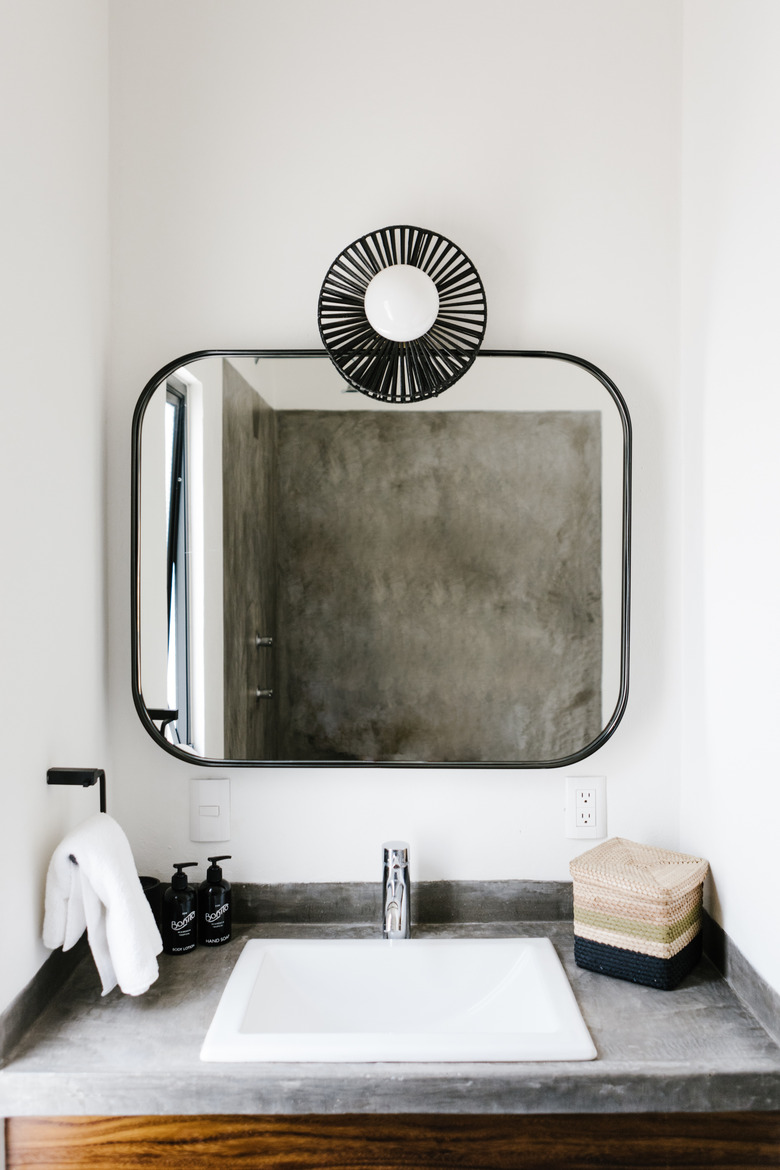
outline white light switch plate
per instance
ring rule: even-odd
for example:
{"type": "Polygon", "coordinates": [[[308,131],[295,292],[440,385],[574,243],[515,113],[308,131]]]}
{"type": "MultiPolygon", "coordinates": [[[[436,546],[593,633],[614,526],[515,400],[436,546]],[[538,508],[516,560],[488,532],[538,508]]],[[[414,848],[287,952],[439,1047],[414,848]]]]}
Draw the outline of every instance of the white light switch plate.
{"type": "Polygon", "coordinates": [[[228,841],[230,837],[230,778],[210,779],[192,778],[190,782],[190,840],[198,842],[228,841]]]}

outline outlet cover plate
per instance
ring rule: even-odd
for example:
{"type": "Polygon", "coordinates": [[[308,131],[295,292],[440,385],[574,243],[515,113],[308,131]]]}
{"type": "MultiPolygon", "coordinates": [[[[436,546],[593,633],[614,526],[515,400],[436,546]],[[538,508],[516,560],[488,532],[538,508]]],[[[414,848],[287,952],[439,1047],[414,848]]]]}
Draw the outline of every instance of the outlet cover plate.
{"type": "Polygon", "coordinates": [[[572,776],[565,776],[566,784],[565,830],[566,838],[587,839],[605,838],[607,834],[606,776],[572,776]]]}

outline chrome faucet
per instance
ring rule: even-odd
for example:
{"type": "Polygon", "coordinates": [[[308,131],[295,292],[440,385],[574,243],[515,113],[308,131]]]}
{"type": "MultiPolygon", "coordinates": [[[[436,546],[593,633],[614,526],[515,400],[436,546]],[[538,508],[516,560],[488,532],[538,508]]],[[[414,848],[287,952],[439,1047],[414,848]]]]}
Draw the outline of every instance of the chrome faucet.
{"type": "Polygon", "coordinates": [[[411,935],[411,885],[409,873],[409,847],[407,842],[395,840],[385,842],[383,848],[384,858],[382,904],[382,926],[383,938],[391,939],[409,939],[411,935]]]}

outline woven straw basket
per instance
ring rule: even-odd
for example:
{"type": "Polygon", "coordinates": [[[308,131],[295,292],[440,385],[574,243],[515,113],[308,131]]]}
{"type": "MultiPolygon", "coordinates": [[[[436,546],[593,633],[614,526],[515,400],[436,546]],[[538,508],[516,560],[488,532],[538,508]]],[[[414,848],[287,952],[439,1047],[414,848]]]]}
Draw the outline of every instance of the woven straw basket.
{"type": "Polygon", "coordinates": [[[606,974],[663,989],[673,989],[701,957],[702,887],[708,868],[707,860],[614,837],[570,862],[570,870],[573,879],[575,959],[579,966],[606,974]]]}

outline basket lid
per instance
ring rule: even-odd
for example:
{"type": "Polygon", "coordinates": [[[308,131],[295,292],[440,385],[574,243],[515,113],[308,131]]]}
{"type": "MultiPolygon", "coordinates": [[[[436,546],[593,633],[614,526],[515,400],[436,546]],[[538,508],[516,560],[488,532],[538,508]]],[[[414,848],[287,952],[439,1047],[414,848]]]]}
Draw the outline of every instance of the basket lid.
{"type": "Polygon", "coordinates": [[[690,892],[703,882],[709,867],[707,860],[695,856],[645,845],[617,837],[609,840],[570,861],[570,872],[573,878],[606,887],[626,890],[650,899],[662,901],[690,892]]]}

